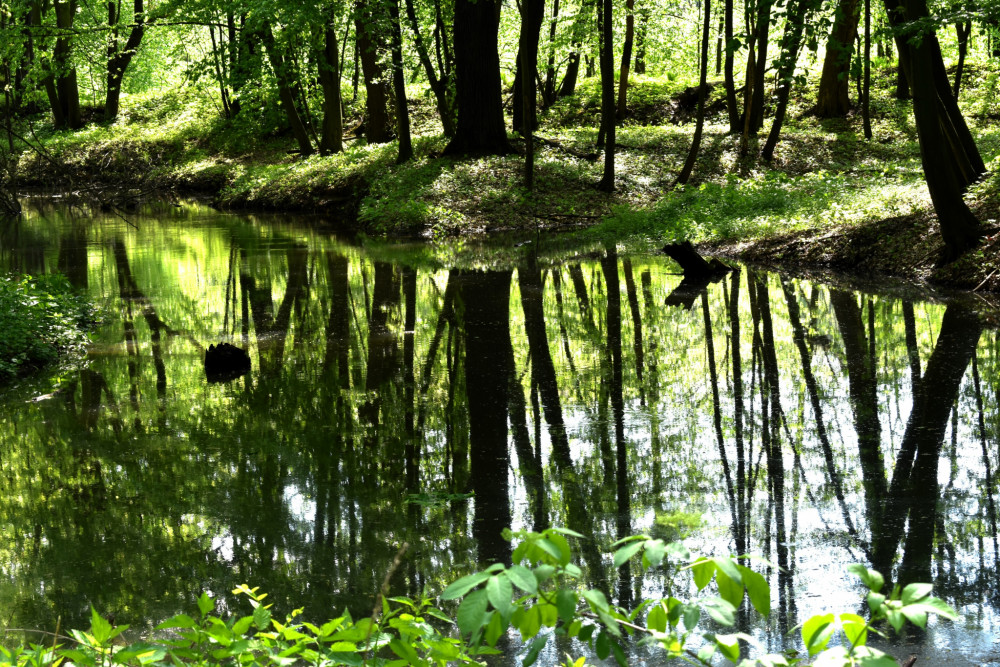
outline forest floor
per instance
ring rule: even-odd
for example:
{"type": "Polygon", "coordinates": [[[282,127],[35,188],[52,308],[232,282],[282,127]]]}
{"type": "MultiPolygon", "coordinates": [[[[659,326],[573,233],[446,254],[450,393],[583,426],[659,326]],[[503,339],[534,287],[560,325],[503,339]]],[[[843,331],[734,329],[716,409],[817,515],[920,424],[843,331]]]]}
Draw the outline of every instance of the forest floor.
{"type": "MultiPolygon", "coordinates": [[[[219,207],[319,213],[333,227],[346,227],[371,237],[415,237],[430,240],[447,256],[453,239],[490,238],[504,232],[522,240],[545,232],[543,244],[614,243],[645,251],[676,240],[692,240],[706,252],[775,265],[824,268],[873,275],[890,275],[966,289],[1000,292],[1000,126],[1000,73],[995,65],[975,64],[967,69],[960,101],[991,172],[966,198],[988,230],[983,245],[950,265],[938,267],[942,247],[924,180],[910,103],[891,97],[892,72],[885,70],[873,77],[872,108],[873,140],[864,140],[859,113],[840,119],[818,119],[811,111],[813,90],[798,88],[772,162],[761,161],[755,138],[741,156],[738,137],[728,135],[722,85],[713,84],[701,152],[691,181],[682,188],[673,185],[690,145],[697,90],[669,77],[633,77],[628,114],[616,132],[616,192],[609,194],[596,190],[604,162],[595,145],[600,112],[599,81],[584,78],[573,97],[560,99],[539,117],[534,190],[524,188],[524,139],[511,133],[511,155],[460,160],[441,156],[445,143],[429,97],[412,94],[415,159],[397,166],[395,143],[373,146],[352,138],[341,155],[303,158],[290,151],[292,140],[268,111],[224,121],[204,93],[191,89],[128,98],[121,119],[112,126],[94,123],[74,133],[37,132],[46,154],[25,156],[20,173],[25,184],[81,189],[107,184],[138,197],[149,191],[210,194],[219,207]]],[[[349,127],[360,118],[357,101],[347,107],[349,127]]]]}

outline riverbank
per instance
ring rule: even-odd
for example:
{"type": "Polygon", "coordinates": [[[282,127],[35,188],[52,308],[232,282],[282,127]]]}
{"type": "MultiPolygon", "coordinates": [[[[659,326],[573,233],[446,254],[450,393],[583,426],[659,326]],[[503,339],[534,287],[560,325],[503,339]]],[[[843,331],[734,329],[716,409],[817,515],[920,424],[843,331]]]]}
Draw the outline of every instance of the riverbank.
{"type": "MultiPolygon", "coordinates": [[[[112,125],[93,124],[73,133],[37,132],[44,149],[22,160],[22,184],[125,195],[125,205],[151,192],[208,195],[217,208],[320,213],[330,226],[374,237],[440,240],[489,236],[499,233],[569,232],[569,237],[653,248],[678,239],[691,240],[713,253],[764,263],[809,266],[897,276],[965,289],[1000,290],[1000,264],[995,236],[1000,183],[995,174],[970,192],[969,200],[988,230],[984,245],[950,266],[936,267],[941,246],[923,176],[909,102],[890,97],[890,72],[881,72],[872,99],[874,140],[863,140],[860,117],[821,121],[810,114],[808,90],[797,96],[771,163],[741,157],[737,137],[729,136],[720,107],[721,85],[713,88],[709,106],[718,112],[709,119],[701,153],[692,181],[682,189],[673,185],[691,140],[691,89],[682,81],[640,77],[635,81],[629,115],[617,133],[615,193],[597,191],[603,161],[595,146],[600,96],[596,80],[583,80],[575,96],[562,99],[540,116],[534,190],[523,188],[523,139],[511,133],[511,155],[461,160],[441,155],[446,143],[427,98],[413,92],[415,158],[397,166],[395,143],[370,146],[350,135],[343,154],[302,158],[289,150],[293,142],[276,126],[269,129],[248,117],[225,121],[197,89],[130,97],[120,120],[112,125]]],[[[998,111],[983,76],[972,75],[963,93],[965,110],[987,162],[1000,155],[1000,136],[992,121],[998,111]]],[[[360,118],[356,106],[348,105],[348,125],[360,118]]],[[[758,154],[753,143],[746,155],[758,154]]]]}

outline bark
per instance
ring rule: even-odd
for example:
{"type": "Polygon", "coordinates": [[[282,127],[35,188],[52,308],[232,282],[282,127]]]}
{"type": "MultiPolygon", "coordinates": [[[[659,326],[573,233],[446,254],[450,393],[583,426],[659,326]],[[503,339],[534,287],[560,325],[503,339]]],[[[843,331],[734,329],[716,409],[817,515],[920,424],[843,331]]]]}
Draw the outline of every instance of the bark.
{"type": "Polygon", "coordinates": [[[639,12],[640,19],[635,39],[635,58],[634,69],[636,74],[646,74],[646,36],[648,31],[649,9],[644,3],[639,12]]]}
{"type": "Polygon", "coordinates": [[[546,74],[542,90],[542,104],[543,108],[547,108],[553,104],[556,100],[556,86],[555,82],[556,76],[555,58],[556,52],[556,43],[555,43],[560,5],[559,0],[553,0],[553,7],[551,20],[549,25],[548,46],[548,51],[546,67],[546,74]]]}
{"type": "Polygon", "coordinates": [[[339,58],[337,37],[334,26],[328,24],[325,28],[323,35],[324,48],[316,54],[317,59],[320,85],[323,91],[323,119],[320,150],[323,155],[341,152],[343,148],[343,124],[341,94],[341,83],[338,66],[339,58]]]}
{"type": "Polygon", "coordinates": [[[118,116],[121,87],[125,72],[140,45],[145,29],[145,14],[143,0],[133,0],[133,20],[132,27],[125,45],[120,50],[117,38],[117,25],[121,17],[117,15],[117,4],[113,1],[108,3],[109,17],[109,24],[112,28],[112,38],[109,43],[108,50],[107,75],[107,87],[104,111],[105,121],[112,121],[118,116]]]}
{"type": "Polygon", "coordinates": [[[861,95],[863,122],[863,129],[865,138],[870,141],[872,138],[872,132],[870,114],[870,85],[871,74],[870,70],[871,50],[871,13],[870,0],[864,0],[864,62],[863,85],[861,95]]]}
{"type": "Polygon", "coordinates": [[[415,10],[413,0],[405,0],[406,11],[409,22],[409,26],[414,36],[414,45],[430,87],[435,96],[438,112],[442,122],[444,136],[454,137],[455,129],[455,119],[454,100],[452,95],[447,73],[439,59],[440,75],[436,72],[423,36],[420,31],[419,24],[415,10]]]}
{"type": "MultiPolygon", "coordinates": [[[[763,125],[765,88],[765,75],[767,60],[767,54],[772,4],[771,0],[760,0],[758,10],[756,33],[756,62],[753,69],[752,97],[748,108],[749,116],[745,121],[744,132],[754,137],[763,125]]],[[[748,88],[750,83],[748,78],[748,88]]]]}
{"type": "Polygon", "coordinates": [[[972,22],[970,21],[955,23],[958,45],[958,60],[953,88],[953,94],[956,100],[958,100],[964,68],[968,47],[968,41],[971,34],[972,22]]]}
{"type": "Polygon", "coordinates": [[[779,62],[777,100],[774,118],[768,137],[760,155],[766,160],[772,159],[773,155],[787,111],[787,107],[795,68],[801,43],[806,14],[810,4],[810,0],[798,0],[790,11],[782,41],[781,54],[779,62]]]}
{"type": "Polygon", "coordinates": [[[615,185],[615,114],[613,58],[613,0],[598,0],[602,9],[601,16],[600,68],[601,72],[602,108],[601,128],[604,140],[603,145],[605,151],[604,168],[602,178],[598,185],[599,189],[605,192],[613,192],[615,185]]]}
{"type": "Polygon", "coordinates": [[[626,0],[626,30],[619,76],[619,88],[617,106],[617,117],[620,122],[625,117],[627,110],[627,102],[628,80],[632,57],[634,33],[634,0],[626,0]]]}
{"type": "Polygon", "coordinates": [[[740,131],[740,117],[735,90],[734,65],[734,54],[730,46],[733,39],[733,0],[724,0],[724,16],[726,49],[724,63],[724,82],[726,94],[726,101],[730,127],[729,132],[734,135],[740,131]]]}
{"type": "Polygon", "coordinates": [[[835,15],[834,24],[827,42],[826,51],[817,99],[817,114],[823,118],[843,116],[850,110],[849,87],[849,70],[854,41],[856,37],[860,15],[860,0],[840,0],[835,15]]]}
{"type": "Polygon", "coordinates": [[[296,107],[295,100],[294,84],[290,75],[290,67],[286,62],[276,43],[270,24],[266,22],[261,26],[259,34],[275,76],[279,92],[279,97],[291,130],[295,138],[301,155],[306,156],[311,155],[313,150],[308,131],[296,107]]]}
{"type": "Polygon", "coordinates": [[[457,115],[456,133],[445,149],[445,153],[465,155],[506,154],[510,149],[504,125],[498,50],[499,8],[498,0],[455,0],[454,37],[457,115]]]}
{"type": "Polygon", "coordinates": [[[396,107],[396,128],[399,144],[397,163],[401,164],[411,159],[413,155],[407,99],[406,96],[402,54],[402,43],[399,4],[399,0],[389,0],[389,7],[392,35],[392,52],[393,84],[396,107]]]}
{"type": "Polygon", "coordinates": [[[700,57],[700,68],[699,91],[696,119],[696,126],[691,147],[686,160],[677,178],[675,185],[687,183],[693,170],[699,152],[704,123],[705,109],[705,102],[707,95],[707,85],[708,52],[709,48],[711,4],[710,0],[704,0],[703,7],[703,30],[700,57]]]}
{"type": "Polygon", "coordinates": [[[356,0],[356,38],[366,93],[365,139],[371,144],[385,143],[391,141],[393,137],[390,85],[391,80],[380,59],[380,52],[385,51],[384,35],[380,27],[385,23],[381,7],[370,0],[356,0]]]}
{"type": "Polygon", "coordinates": [[[536,91],[538,46],[541,27],[544,17],[544,0],[522,0],[521,5],[521,23],[515,75],[513,86],[513,97],[512,130],[519,132],[526,137],[538,127],[536,111],[536,91]]]}

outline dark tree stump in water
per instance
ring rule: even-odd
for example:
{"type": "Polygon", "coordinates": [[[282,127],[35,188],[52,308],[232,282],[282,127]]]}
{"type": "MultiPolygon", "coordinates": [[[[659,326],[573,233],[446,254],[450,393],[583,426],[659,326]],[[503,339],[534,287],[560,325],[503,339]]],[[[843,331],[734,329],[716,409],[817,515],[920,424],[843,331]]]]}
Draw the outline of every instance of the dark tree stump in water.
{"type": "Polygon", "coordinates": [[[666,306],[680,306],[686,309],[690,309],[700,294],[708,285],[721,279],[734,269],[713,258],[709,262],[700,256],[689,241],[664,246],[663,252],[680,265],[684,275],[683,280],[666,299],[666,306]]]}
{"type": "Polygon", "coordinates": [[[210,345],[205,355],[204,365],[207,381],[211,383],[229,381],[245,375],[251,369],[251,361],[247,352],[229,343],[221,343],[217,345],[210,345]]]}

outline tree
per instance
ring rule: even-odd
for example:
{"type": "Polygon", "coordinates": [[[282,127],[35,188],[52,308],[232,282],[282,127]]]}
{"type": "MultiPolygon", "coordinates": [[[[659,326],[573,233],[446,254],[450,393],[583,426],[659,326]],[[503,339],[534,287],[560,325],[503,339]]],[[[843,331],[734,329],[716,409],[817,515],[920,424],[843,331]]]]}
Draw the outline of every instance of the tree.
{"type": "Polygon", "coordinates": [[[606,192],[613,192],[615,185],[615,122],[613,21],[612,9],[613,5],[612,0],[598,0],[600,37],[600,58],[602,102],[601,125],[599,136],[603,135],[604,159],[604,172],[597,188],[606,192]]]}
{"type": "Polygon", "coordinates": [[[849,71],[853,45],[857,35],[860,12],[860,0],[839,0],[832,29],[827,43],[817,100],[817,114],[821,117],[844,116],[850,109],[849,90],[849,71]]]}
{"type": "Polygon", "coordinates": [[[710,0],[704,0],[703,9],[703,28],[700,61],[699,93],[697,111],[696,126],[690,151],[680,173],[677,178],[675,185],[687,183],[693,169],[699,151],[704,123],[705,109],[705,100],[707,96],[707,81],[708,55],[710,32],[710,0]]]}
{"type": "Polygon", "coordinates": [[[118,116],[121,86],[127,68],[138,50],[146,28],[146,17],[143,0],[133,0],[133,13],[130,32],[124,46],[119,43],[119,33],[121,20],[120,3],[108,2],[108,24],[110,31],[107,52],[107,78],[106,99],[104,107],[104,117],[106,121],[113,121],[118,116]]]}
{"type": "Polygon", "coordinates": [[[497,0],[455,0],[454,41],[456,72],[457,124],[455,135],[444,150],[448,154],[466,155],[507,154],[510,150],[504,126],[499,63],[498,37],[500,6],[497,0]]]}

